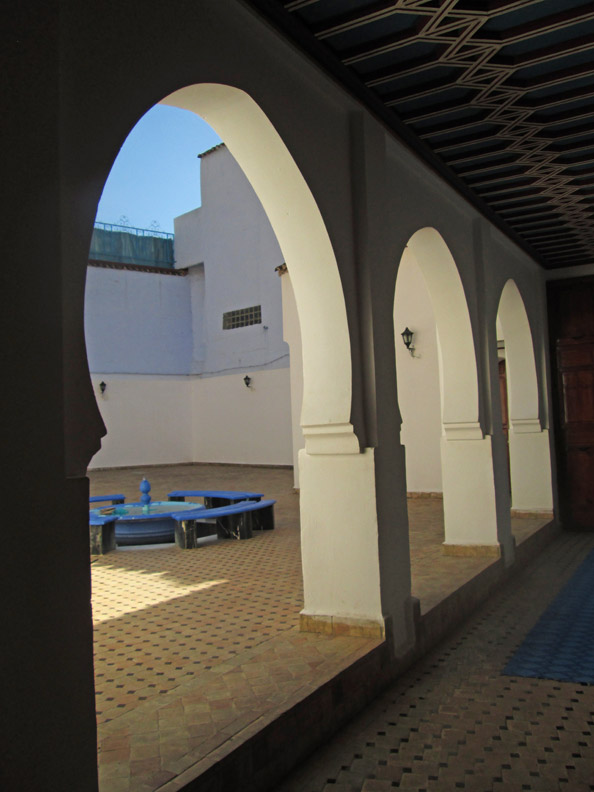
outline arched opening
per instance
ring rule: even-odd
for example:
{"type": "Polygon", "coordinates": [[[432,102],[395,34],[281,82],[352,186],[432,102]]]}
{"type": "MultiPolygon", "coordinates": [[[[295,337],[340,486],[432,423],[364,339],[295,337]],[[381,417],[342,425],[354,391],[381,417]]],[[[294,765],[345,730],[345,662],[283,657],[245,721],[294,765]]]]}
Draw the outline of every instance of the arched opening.
{"type": "MultiPolygon", "coordinates": [[[[281,286],[287,300],[293,296],[295,308],[286,312],[299,319],[300,332],[287,332],[285,315],[285,333],[297,342],[302,337],[302,353],[292,347],[292,354],[300,367],[303,360],[303,422],[313,438],[313,446],[321,445],[324,449],[324,460],[346,457],[345,449],[360,456],[358,444],[350,425],[351,377],[350,344],[346,320],[346,312],[336,260],[320,213],[301,173],[270,122],[251,99],[241,91],[220,85],[192,86],[177,93],[163,102],[199,114],[215,129],[256,192],[276,235],[283,256],[274,264],[281,265],[284,260],[289,273],[280,279],[271,266],[269,275],[280,296],[281,286]],[[290,277],[292,291],[286,284],[290,277]],[[322,337],[327,343],[319,344],[322,337]]],[[[234,572],[230,566],[205,579],[201,576],[192,582],[174,572],[169,574],[148,563],[144,568],[131,560],[124,571],[154,579],[173,608],[178,598],[180,611],[186,602],[186,614],[180,613],[179,625],[171,609],[172,619],[164,630],[183,636],[175,639],[187,645],[196,637],[186,617],[194,592],[204,592],[213,612],[205,620],[210,623],[209,640],[215,645],[207,650],[219,661],[235,651],[234,644],[241,644],[242,649],[249,648],[241,637],[246,631],[239,623],[238,617],[231,618],[237,632],[233,637],[227,617],[228,638],[220,635],[217,623],[217,596],[219,600],[219,622],[225,609],[225,581],[247,574],[248,564],[234,572]]],[[[188,419],[185,432],[189,436],[192,414],[204,408],[204,398],[212,402],[217,398],[215,378],[210,378],[198,397],[194,394],[189,408],[182,414],[178,411],[180,390],[164,376],[153,385],[163,391],[156,401],[162,405],[162,412],[154,410],[153,421],[188,419]],[[165,412],[168,402],[171,410],[165,412]]],[[[192,671],[210,671],[209,665],[203,665],[205,659],[186,649],[178,652],[169,641],[166,668],[160,668],[163,695],[167,695],[181,679],[188,679],[192,671]]],[[[272,613],[284,609],[284,604],[274,600],[273,588],[274,578],[270,569],[276,555],[272,552],[259,560],[259,572],[264,575],[268,569],[270,580],[260,581],[258,588],[266,592],[268,586],[272,613]]],[[[147,311],[156,319],[157,312],[152,312],[159,300],[174,307],[181,304],[181,297],[172,298],[172,289],[152,288],[153,296],[149,299],[148,286],[144,293],[147,311]]],[[[147,701],[155,692],[155,678],[150,680],[151,690],[140,691],[142,682],[150,677],[141,670],[126,679],[128,697],[140,696],[147,701]]],[[[235,398],[246,400],[262,389],[263,374],[252,373],[251,389],[244,382],[244,370],[235,376],[239,387],[235,398]]],[[[286,555],[290,556],[286,572],[289,583],[295,579],[295,559],[301,577],[298,551],[299,533],[295,532],[297,545],[290,544],[286,555]]],[[[158,650],[146,648],[143,658],[145,664],[156,669],[162,663],[156,655],[158,650]]],[[[148,598],[144,603],[138,601],[132,610],[143,609],[148,615],[160,605],[148,598]]],[[[135,348],[138,355],[151,355],[145,339],[139,337],[135,348]]],[[[331,577],[332,558],[323,557],[322,580],[331,577]]],[[[312,488],[307,481],[301,484],[305,505],[303,511],[307,518],[307,500],[312,488]]],[[[102,678],[97,685],[98,690],[104,687],[99,684],[109,677],[112,689],[117,679],[102,666],[102,678]]],[[[264,323],[238,332],[267,334],[264,323]]],[[[104,395],[96,388],[99,404],[102,398],[109,399],[113,383],[109,381],[104,395]]],[[[103,711],[100,738],[110,737],[103,711]]],[[[107,721],[119,713],[114,708],[121,705],[110,701],[107,721]]],[[[354,576],[347,577],[355,599],[359,597],[354,576]]],[[[166,280],[174,285],[190,279],[190,275],[186,278],[167,276],[166,280]]],[[[120,617],[116,611],[106,608],[104,618],[116,620],[120,617]]],[[[253,487],[223,487],[227,489],[260,490],[255,474],[253,487]]],[[[242,714],[229,705],[229,723],[242,714]]],[[[241,292],[241,283],[229,282],[229,291],[241,292]]],[[[142,446],[142,432],[151,432],[150,421],[139,427],[142,446]]],[[[341,472],[330,465],[332,480],[341,479],[341,472]]],[[[139,594],[130,586],[130,602],[139,598],[139,594]]],[[[121,578],[124,588],[133,579],[131,574],[121,578]]],[[[278,408],[291,412],[289,399],[278,408]]],[[[297,608],[301,603],[300,586],[294,585],[297,592],[297,608]]],[[[344,521],[339,511],[335,523],[343,527],[344,521]]],[[[293,626],[290,613],[283,629],[293,626]]],[[[270,415],[268,430],[274,435],[273,421],[270,415]]],[[[116,661],[116,672],[121,673],[121,662],[116,661]]],[[[193,486],[199,489],[216,489],[212,486],[193,486]]],[[[298,615],[293,601],[292,619],[298,615]]],[[[126,493],[133,500],[135,494],[133,490],[126,493]]],[[[212,159],[222,156],[221,152],[215,152],[212,159]]],[[[273,376],[276,370],[272,369],[265,373],[273,376]]],[[[348,613],[354,612],[347,600],[348,613]]],[[[186,388],[188,383],[181,382],[179,387],[186,388]]],[[[113,691],[107,694],[109,698],[114,699],[113,691]]],[[[244,283],[243,292],[250,291],[244,283]]],[[[176,461],[170,454],[168,462],[176,461]]],[[[147,453],[146,460],[150,465],[151,460],[147,453]]],[[[318,486],[325,486],[323,478],[318,486]]],[[[344,487],[351,488],[351,480],[344,487]]],[[[332,510],[333,500],[327,505],[332,510]]],[[[175,467],[171,477],[175,480],[175,467]]],[[[201,437],[205,443],[204,430],[201,437]]]]}
{"type": "Polygon", "coordinates": [[[497,316],[497,335],[500,376],[502,380],[502,413],[504,428],[508,438],[512,511],[517,512],[549,512],[552,507],[550,456],[547,432],[542,429],[539,413],[538,384],[531,328],[523,299],[515,282],[510,278],[505,284],[500,297],[497,316]]]}
{"type": "MultiPolygon", "coordinates": [[[[372,453],[362,454],[350,423],[351,379],[350,347],[343,294],[337,265],[324,223],[306,182],[268,119],[246,93],[221,85],[202,85],[180,90],[162,102],[199,114],[215,129],[251,183],[273,227],[290,274],[302,342],[303,384],[302,424],[307,444],[301,455],[301,537],[305,604],[301,624],[305,630],[348,632],[352,626],[357,634],[384,635],[384,616],[380,600],[376,517],[372,510],[374,489],[372,453]],[[347,520],[357,527],[357,535],[346,547],[341,532],[347,520]],[[333,552],[324,552],[331,543],[336,546],[333,552]]],[[[219,592],[224,581],[214,579],[203,582],[209,592],[219,592]]]]}
{"type": "Polygon", "coordinates": [[[485,438],[479,420],[478,375],[471,323],[462,281],[452,255],[438,230],[429,227],[418,230],[410,239],[400,263],[410,291],[421,274],[426,290],[426,297],[406,293],[397,282],[394,309],[394,327],[397,349],[397,369],[399,400],[403,405],[403,437],[407,450],[407,480],[421,481],[431,474],[433,483],[424,485],[433,489],[442,486],[444,516],[444,552],[454,555],[478,554],[498,555],[500,551],[497,532],[490,438],[485,438]],[[405,325],[415,333],[415,317],[407,313],[413,305],[418,305],[423,319],[413,355],[408,358],[400,337],[405,325]],[[407,412],[417,411],[419,403],[427,408],[427,415],[416,414],[409,427],[405,426],[407,412]],[[437,404],[441,412],[437,419],[437,404]]]}
{"type": "MultiPolygon", "coordinates": [[[[97,221],[91,244],[85,299],[85,337],[94,388],[108,433],[91,463],[92,468],[191,462],[250,465],[290,465],[292,461],[289,350],[283,338],[298,333],[298,321],[287,323],[281,302],[281,281],[276,271],[282,268],[283,256],[269,221],[249,181],[223,142],[195,113],[157,104],[134,127],[117,157],[98,208],[97,221]],[[133,228],[150,216],[159,217],[159,228],[133,228]],[[126,225],[115,224],[123,211],[131,216],[126,225]]],[[[301,369],[299,354],[293,354],[294,368],[301,369]]]]}
{"type": "Polygon", "coordinates": [[[442,431],[440,365],[436,323],[431,298],[422,272],[412,251],[407,246],[400,262],[396,284],[394,307],[394,327],[396,347],[396,363],[398,383],[398,404],[402,420],[401,441],[406,449],[406,472],[408,496],[440,499],[443,493],[440,448],[442,431]],[[410,354],[400,337],[405,328],[412,329],[414,351],[410,354]]]}
{"type": "Polygon", "coordinates": [[[273,227],[289,271],[299,321],[303,378],[296,390],[302,389],[301,427],[306,445],[299,455],[301,544],[304,587],[304,606],[301,623],[303,629],[326,632],[337,630],[347,633],[356,622],[355,630],[384,635],[385,608],[382,604],[375,510],[367,508],[375,501],[373,453],[361,451],[350,421],[352,382],[350,345],[345,304],[336,260],[321,214],[300,170],[268,118],[246,92],[220,84],[201,84],[184,88],[163,99],[163,103],[191,110],[201,116],[223,139],[254,188],[273,227]],[[345,544],[339,529],[346,523],[358,526],[357,539],[345,544]]]}

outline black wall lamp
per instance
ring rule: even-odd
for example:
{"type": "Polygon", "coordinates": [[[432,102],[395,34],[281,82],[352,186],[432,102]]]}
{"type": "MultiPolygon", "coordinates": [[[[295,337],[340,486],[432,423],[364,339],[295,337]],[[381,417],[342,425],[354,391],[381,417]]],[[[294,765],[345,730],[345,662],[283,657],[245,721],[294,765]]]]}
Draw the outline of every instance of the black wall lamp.
{"type": "Polygon", "coordinates": [[[415,348],[413,344],[413,339],[414,333],[407,326],[401,334],[404,344],[407,349],[410,353],[412,358],[416,356],[414,354],[415,348]]]}
{"type": "Polygon", "coordinates": [[[244,382],[247,388],[250,388],[252,380],[249,375],[245,375],[243,379],[244,382]]]}
{"type": "Polygon", "coordinates": [[[104,395],[105,391],[106,391],[107,385],[104,381],[101,381],[99,384],[99,388],[101,395],[104,395]]]}

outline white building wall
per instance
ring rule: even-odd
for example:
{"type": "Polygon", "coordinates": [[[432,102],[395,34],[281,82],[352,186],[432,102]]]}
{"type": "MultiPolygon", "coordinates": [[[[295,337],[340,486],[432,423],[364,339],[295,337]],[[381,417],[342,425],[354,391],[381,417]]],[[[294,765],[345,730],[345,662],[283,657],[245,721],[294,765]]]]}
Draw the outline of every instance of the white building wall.
{"type": "Polygon", "coordinates": [[[190,378],[181,376],[162,376],[107,374],[92,374],[92,381],[98,404],[108,432],[102,440],[102,447],[92,460],[91,467],[116,467],[147,464],[172,464],[192,461],[192,428],[193,422],[190,378]],[[103,381],[107,385],[102,396],[98,384],[103,381]]]}
{"type": "Polygon", "coordinates": [[[191,373],[206,376],[260,368],[279,368],[289,366],[289,351],[282,334],[282,306],[280,281],[274,270],[285,260],[262,205],[240,167],[225,146],[221,145],[204,155],[201,162],[201,184],[202,206],[175,219],[175,255],[177,268],[202,264],[204,268],[204,286],[203,319],[194,323],[194,346],[201,351],[194,355],[191,373]],[[262,324],[230,330],[223,330],[223,312],[262,305],[262,324]]]}
{"type": "Polygon", "coordinates": [[[292,465],[292,460],[290,393],[289,368],[272,370],[261,370],[250,373],[252,381],[249,388],[245,386],[243,373],[207,378],[192,378],[192,410],[194,425],[192,459],[196,462],[207,462],[251,464],[292,465]]]}
{"type": "Polygon", "coordinates": [[[88,266],[85,299],[85,336],[90,370],[97,373],[152,374],[180,375],[188,372],[192,355],[190,296],[186,277],[136,271],[88,266]]]}

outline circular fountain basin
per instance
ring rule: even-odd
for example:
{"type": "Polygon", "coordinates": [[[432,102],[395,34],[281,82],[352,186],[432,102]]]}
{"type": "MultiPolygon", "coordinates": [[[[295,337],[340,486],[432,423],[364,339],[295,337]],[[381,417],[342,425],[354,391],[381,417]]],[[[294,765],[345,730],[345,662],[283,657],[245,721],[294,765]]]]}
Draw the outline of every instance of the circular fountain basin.
{"type": "Polygon", "coordinates": [[[194,510],[204,507],[200,504],[191,502],[155,501],[146,506],[141,503],[124,504],[102,509],[95,509],[90,513],[99,514],[114,514],[118,516],[115,526],[116,545],[141,545],[174,542],[175,522],[169,515],[173,512],[194,510]]]}

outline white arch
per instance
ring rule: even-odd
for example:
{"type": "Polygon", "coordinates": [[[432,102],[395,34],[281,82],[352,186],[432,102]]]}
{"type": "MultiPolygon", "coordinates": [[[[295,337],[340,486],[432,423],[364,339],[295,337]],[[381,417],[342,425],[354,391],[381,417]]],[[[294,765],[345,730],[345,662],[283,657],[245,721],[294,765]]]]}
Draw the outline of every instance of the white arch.
{"type": "Polygon", "coordinates": [[[303,349],[303,402],[301,420],[309,453],[315,453],[320,442],[324,451],[352,453],[359,448],[350,423],[352,384],[351,354],[345,303],[337,264],[329,237],[315,199],[286,146],[268,118],[251,97],[242,90],[225,85],[204,83],[186,87],[167,96],[161,103],[192,111],[201,116],[222,138],[250,181],[271,222],[289,269],[299,315],[303,349]],[[330,436],[331,447],[321,438],[330,436]]]}
{"type": "Polygon", "coordinates": [[[289,269],[301,330],[303,374],[303,399],[301,420],[306,447],[299,452],[301,537],[304,598],[301,624],[304,629],[385,636],[385,617],[390,615],[400,641],[408,628],[400,613],[392,612],[393,603],[383,603],[375,497],[375,471],[373,450],[362,453],[350,422],[352,387],[351,351],[344,297],[336,259],[319,208],[297,165],[267,116],[244,91],[221,84],[198,84],[181,89],[166,97],[162,103],[193,111],[213,127],[226,144],[254,188],[271,223],[289,269]],[[344,542],[344,528],[349,525],[352,541],[344,542]]]}
{"type": "Polygon", "coordinates": [[[427,227],[417,231],[409,240],[405,254],[413,256],[423,275],[430,295],[435,317],[440,351],[440,366],[442,397],[442,421],[446,427],[453,424],[473,424],[478,427],[478,387],[476,359],[470,317],[462,283],[454,260],[444,240],[436,229],[427,227]]]}
{"type": "Polygon", "coordinates": [[[510,421],[515,422],[529,420],[538,420],[538,393],[537,376],[531,330],[524,303],[514,279],[509,279],[505,284],[501,294],[497,316],[504,337],[510,421]]]}
{"type": "Polygon", "coordinates": [[[512,508],[522,511],[550,512],[552,508],[552,489],[550,455],[548,432],[542,429],[539,416],[538,383],[531,329],[523,299],[515,282],[510,278],[504,285],[498,306],[497,321],[502,333],[505,346],[509,423],[509,451],[512,498],[512,508]]]}
{"type": "Polygon", "coordinates": [[[442,420],[442,434],[440,443],[445,533],[444,552],[453,555],[501,555],[501,546],[510,547],[510,536],[499,537],[495,491],[491,438],[484,437],[479,421],[479,396],[477,364],[470,316],[462,282],[455,262],[444,240],[435,228],[425,227],[416,232],[410,239],[403,257],[412,257],[423,275],[432,304],[438,340],[442,420]]]}

